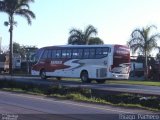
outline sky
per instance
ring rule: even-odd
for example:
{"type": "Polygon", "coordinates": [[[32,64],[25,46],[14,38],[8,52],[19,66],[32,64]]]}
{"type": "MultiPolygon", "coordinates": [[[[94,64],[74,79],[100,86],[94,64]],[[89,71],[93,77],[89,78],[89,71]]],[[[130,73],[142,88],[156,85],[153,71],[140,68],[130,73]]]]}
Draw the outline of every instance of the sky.
{"type": "MultiPolygon", "coordinates": [[[[73,28],[84,30],[88,25],[93,25],[97,29],[98,33],[97,37],[101,38],[105,44],[125,44],[130,39],[130,35],[132,31],[136,28],[140,28],[148,26],[153,25],[157,26],[157,30],[154,32],[160,32],[160,0],[35,0],[35,2],[30,4],[30,9],[36,14],[36,19],[32,19],[32,26],[28,25],[27,21],[23,17],[15,16],[15,21],[17,21],[18,25],[14,27],[13,36],[13,41],[18,43],[21,45],[26,45],[40,47],[48,46],[53,45],[63,45],[67,44],[67,42],[69,35],[69,31],[73,28]]],[[[4,21],[8,21],[8,16],[4,13],[0,13],[0,37],[2,37],[2,46],[9,46],[9,36],[8,27],[4,26],[4,21]]]]}

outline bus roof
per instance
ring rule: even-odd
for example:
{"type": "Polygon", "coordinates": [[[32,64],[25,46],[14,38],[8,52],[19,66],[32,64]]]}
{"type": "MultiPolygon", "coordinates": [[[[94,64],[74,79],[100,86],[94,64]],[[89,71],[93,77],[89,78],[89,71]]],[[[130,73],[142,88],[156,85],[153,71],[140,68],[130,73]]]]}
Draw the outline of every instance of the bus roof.
{"type": "Polygon", "coordinates": [[[128,47],[126,45],[114,44],[105,44],[101,45],[61,45],[49,46],[43,47],[40,49],[51,48],[58,48],[62,47],[67,48],[75,48],[79,47],[83,48],[92,47],[108,47],[121,46],[128,47]]]}

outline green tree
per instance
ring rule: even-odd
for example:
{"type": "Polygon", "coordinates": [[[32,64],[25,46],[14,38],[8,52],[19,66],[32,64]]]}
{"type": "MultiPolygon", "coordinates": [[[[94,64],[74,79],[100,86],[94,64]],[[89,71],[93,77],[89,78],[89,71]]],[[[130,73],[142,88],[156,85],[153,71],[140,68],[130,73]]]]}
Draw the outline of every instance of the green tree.
{"type": "Polygon", "coordinates": [[[35,46],[21,45],[19,43],[13,42],[13,53],[18,53],[21,57],[24,61],[25,60],[29,52],[36,51],[34,50],[39,49],[35,46]]]}
{"type": "Polygon", "coordinates": [[[35,18],[35,14],[30,10],[29,3],[34,2],[34,0],[0,0],[0,12],[3,12],[8,14],[8,18],[9,18],[7,22],[4,22],[4,23],[7,27],[9,24],[10,40],[10,48],[9,46],[10,52],[10,56],[9,54],[10,62],[9,66],[10,70],[9,71],[12,76],[12,64],[13,48],[12,38],[13,30],[13,26],[17,23],[14,20],[14,16],[17,15],[21,16],[27,19],[29,25],[31,25],[31,18],[35,18]]]}
{"type": "Polygon", "coordinates": [[[13,42],[13,53],[19,53],[21,51],[21,47],[19,43],[13,42]]]}
{"type": "Polygon", "coordinates": [[[160,60],[160,46],[158,46],[157,48],[158,50],[158,54],[157,52],[156,58],[159,62],[160,60]]]}
{"type": "Polygon", "coordinates": [[[133,53],[135,53],[137,51],[141,52],[143,56],[144,54],[145,58],[145,79],[149,78],[148,77],[148,66],[147,57],[153,49],[154,48],[158,47],[157,46],[157,41],[160,37],[160,34],[159,33],[155,33],[155,35],[152,31],[151,33],[152,28],[156,28],[156,27],[152,25],[153,26],[151,26],[144,28],[138,29],[140,28],[135,29],[131,34],[131,38],[128,42],[128,44],[133,53]]]}
{"type": "Polygon", "coordinates": [[[97,45],[104,44],[103,40],[102,40],[98,37],[92,37],[89,39],[89,43],[87,44],[92,45],[97,45]]]}
{"type": "Polygon", "coordinates": [[[92,25],[90,25],[88,26],[87,27],[84,31],[77,29],[73,28],[75,29],[70,30],[70,35],[68,39],[68,44],[70,44],[77,45],[75,44],[82,45],[89,44],[89,39],[93,36],[91,35],[96,35],[97,33],[96,27],[95,29],[92,25]]]}

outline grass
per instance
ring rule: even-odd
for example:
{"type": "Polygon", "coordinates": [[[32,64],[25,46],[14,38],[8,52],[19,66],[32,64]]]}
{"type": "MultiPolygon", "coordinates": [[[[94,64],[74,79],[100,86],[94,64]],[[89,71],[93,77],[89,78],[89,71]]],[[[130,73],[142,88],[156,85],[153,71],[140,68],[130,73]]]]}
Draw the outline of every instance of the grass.
{"type": "MultiPolygon", "coordinates": [[[[105,80],[107,81],[103,84],[124,84],[135,85],[139,85],[152,86],[156,86],[160,87],[160,81],[156,81],[144,80],[132,80],[128,79],[130,80],[105,80]]],[[[77,78],[62,78],[62,80],[70,81],[81,82],[81,80],[77,78]]],[[[92,83],[97,83],[94,81],[92,81],[92,83]]],[[[51,78],[49,79],[53,79],[53,80],[55,79],[51,78]]]]}
{"type": "MultiPolygon", "coordinates": [[[[152,86],[156,86],[160,87],[160,81],[156,81],[144,80],[105,80],[107,81],[103,84],[124,84],[135,85],[139,85],[152,86]]],[[[80,79],[76,78],[63,78],[60,80],[71,81],[72,81],[80,83],[82,81],[80,79]]],[[[22,76],[29,77],[38,77],[40,76],[35,76],[31,75],[27,74],[29,75],[23,74],[15,74],[12,76],[20,76],[24,77],[22,76]]],[[[55,78],[49,78],[49,80],[53,80],[54,82],[55,78]]],[[[97,83],[94,81],[92,81],[92,83],[97,83]]],[[[4,74],[7,75],[9,74],[4,74]]]]}
{"type": "MultiPolygon", "coordinates": [[[[160,86],[160,81],[156,81],[144,80],[132,80],[128,79],[130,80],[105,80],[107,81],[103,84],[125,84],[134,85],[138,85],[153,86],[160,86]]],[[[81,80],[77,78],[62,78],[62,80],[68,81],[81,82],[81,80]]],[[[50,80],[55,80],[55,78],[50,78],[50,80]]],[[[94,81],[92,81],[92,83],[97,83],[94,81]]]]}
{"type": "Polygon", "coordinates": [[[160,98],[158,97],[145,97],[140,95],[128,94],[118,94],[116,95],[108,94],[100,97],[98,94],[92,93],[92,90],[88,88],[81,88],[79,87],[73,88],[61,86],[49,86],[39,85],[35,85],[31,83],[25,84],[27,83],[22,83],[11,81],[2,81],[1,79],[0,84],[0,90],[10,91],[24,93],[38,95],[42,95],[51,97],[55,97],[59,99],[65,99],[70,100],[87,102],[92,103],[104,104],[117,106],[132,107],[144,108],[150,110],[154,110],[159,111],[160,109],[160,98]]]}
{"type": "MultiPolygon", "coordinates": [[[[135,85],[139,85],[154,86],[160,86],[160,81],[156,81],[144,80],[106,80],[105,84],[126,84],[135,85]]],[[[17,71],[19,72],[15,72],[13,76],[21,76],[34,77],[38,77],[40,76],[35,76],[25,73],[27,72],[17,71]]],[[[82,81],[78,78],[62,78],[62,80],[71,81],[80,82],[82,81]]],[[[55,78],[48,78],[51,80],[55,80],[55,78]]],[[[7,74],[0,74],[1,75],[9,75],[7,74]]],[[[95,83],[97,82],[93,81],[91,82],[95,83]]]]}
{"type": "Polygon", "coordinates": [[[109,80],[105,82],[107,83],[105,84],[125,84],[136,85],[140,85],[153,86],[160,86],[160,80],[159,82],[153,81],[146,81],[142,80],[144,81],[140,80],[109,80]]]}
{"type": "MultiPolygon", "coordinates": [[[[154,86],[160,86],[160,81],[156,81],[144,80],[132,80],[128,79],[130,80],[105,80],[107,81],[103,84],[124,84],[135,85],[139,85],[154,86]]],[[[62,78],[62,80],[70,81],[81,82],[81,80],[77,78],[62,78]]],[[[54,78],[49,78],[52,80],[54,80],[54,78]]],[[[94,81],[92,81],[92,83],[97,83],[94,81]]]]}

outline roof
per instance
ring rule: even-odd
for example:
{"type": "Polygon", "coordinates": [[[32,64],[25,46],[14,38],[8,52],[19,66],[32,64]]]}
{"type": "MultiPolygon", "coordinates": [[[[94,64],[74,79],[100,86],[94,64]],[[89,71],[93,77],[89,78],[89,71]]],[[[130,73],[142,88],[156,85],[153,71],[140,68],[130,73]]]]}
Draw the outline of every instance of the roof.
{"type": "Polygon", "coordinates": [[[55,47],[59,48],[60,47],[71,48],[75,48],[79,47],[83,48],[92,47],[110,47],[117,46],[121,46],[128,47],[125,45],[111,44],[105,44],[101,45],[61,45],[51,46],[41,47],[44,48],[50,48],[55,47]]]}

